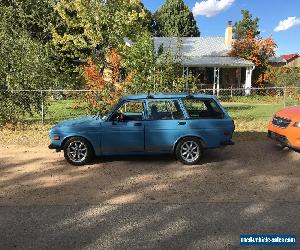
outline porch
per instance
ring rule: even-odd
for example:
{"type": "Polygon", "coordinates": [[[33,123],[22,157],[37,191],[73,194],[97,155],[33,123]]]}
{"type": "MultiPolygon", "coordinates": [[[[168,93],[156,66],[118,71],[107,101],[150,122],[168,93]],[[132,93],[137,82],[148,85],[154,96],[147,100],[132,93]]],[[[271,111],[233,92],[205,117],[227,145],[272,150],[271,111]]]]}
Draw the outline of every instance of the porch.
{"type": "Polygon", "coordinates": [[[196,80],[196,84],[198,89],[213,89],[214,94],[218,95],[220,89],[227,89],[234,88],[245,89],[245,94],[248,95],[250,94],[250,90],[252,86],[252,73],[254,69],[254,66],[242,67],[236,67],[232,66],[220,67],[203,66],[187,66],[183,67],[183,76],[187,77],[192,75],[196,80]]]}

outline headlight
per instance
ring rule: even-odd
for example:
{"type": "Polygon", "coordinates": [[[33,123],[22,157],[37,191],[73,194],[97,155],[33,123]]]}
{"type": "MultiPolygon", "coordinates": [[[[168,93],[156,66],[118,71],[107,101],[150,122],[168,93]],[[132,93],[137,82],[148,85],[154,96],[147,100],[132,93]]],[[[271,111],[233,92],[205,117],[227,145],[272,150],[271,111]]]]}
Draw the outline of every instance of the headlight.
{"type": "Polygon", "coordinates": [[[300,122],[296,122],[294,125],[294,127],[296,127],[300,128],[300,122]]]}

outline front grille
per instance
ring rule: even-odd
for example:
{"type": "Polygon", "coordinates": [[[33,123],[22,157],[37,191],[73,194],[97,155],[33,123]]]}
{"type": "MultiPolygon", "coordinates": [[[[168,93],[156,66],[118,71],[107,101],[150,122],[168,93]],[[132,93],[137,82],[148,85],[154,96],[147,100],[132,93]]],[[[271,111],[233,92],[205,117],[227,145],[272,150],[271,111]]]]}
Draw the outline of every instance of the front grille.
{"type": "Polygon", "coordinates": [[[272,124],[277,127],[283,128],[287,128],[290,125],[291,121],[291,120],[281,117],[275,116],[273,119],[272,124]]]}

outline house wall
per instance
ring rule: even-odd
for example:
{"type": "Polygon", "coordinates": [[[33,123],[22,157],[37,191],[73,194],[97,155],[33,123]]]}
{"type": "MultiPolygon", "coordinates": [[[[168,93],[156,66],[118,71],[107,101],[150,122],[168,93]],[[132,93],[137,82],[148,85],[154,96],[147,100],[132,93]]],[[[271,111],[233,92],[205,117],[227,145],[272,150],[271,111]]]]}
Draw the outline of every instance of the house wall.
{"type": "Polygon", "coordinates": [[[222,88],[239,87],[239,80],[241,76],[241,69],[235,68],[223,68],[222,70],[221,85],[220,87],[222,88]]]}
{"type": "Polygon", "coordinates": [[[213,82],[214,73],[213,68],[197,67],[189,67],[189,74],[194,75],[192,76],[196,77],[197,85],[198,83],[201,87],[205,87],[207,85],[210,89],[213,82]]]}
{"type": "MultiPolygon", "coordinates": [[[[245,83],[245,77],[246,71],[241,68],[220,68],[220,88],[232,88],[230,87],[237,88],[242,87],[245,83]]],[[[193,75],[197,80],[197,84],[202,88],[211,88],[213,87],[214,77],[214,68],[212,67],[205,67],[207,68],[199,67],[189,67],[189,74],[193,75]]]]}

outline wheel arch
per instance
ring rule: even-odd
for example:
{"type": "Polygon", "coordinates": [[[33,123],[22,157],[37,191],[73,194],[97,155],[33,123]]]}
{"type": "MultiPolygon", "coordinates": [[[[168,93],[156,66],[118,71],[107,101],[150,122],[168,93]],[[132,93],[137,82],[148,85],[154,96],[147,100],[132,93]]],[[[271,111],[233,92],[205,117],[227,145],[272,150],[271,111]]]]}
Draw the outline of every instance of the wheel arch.
{"type": "Polygon", "coordinates": [[[84,136],[80,135],[72,135],[65,137],[62,142],[61,145],[61,150],[64,150],[65,145],[69,139],[74,138],[81,138],[87,141],[90,145],[93,151],[93,154],[95,154],[95,149],[93,144],[90,139],[84,136]]]}
{"type": "Polygon", "coordinates": [[[176,151],[177,146],[180,141],[186,138],[194,138],[198,139],[201,143],[201,145],[203,149],[207,148],[207,144],[200,136],[196,135],[186,135],[184,136],[183,136],[177,139],[173,146],[173,153],[177,152],[176,151]]]}

